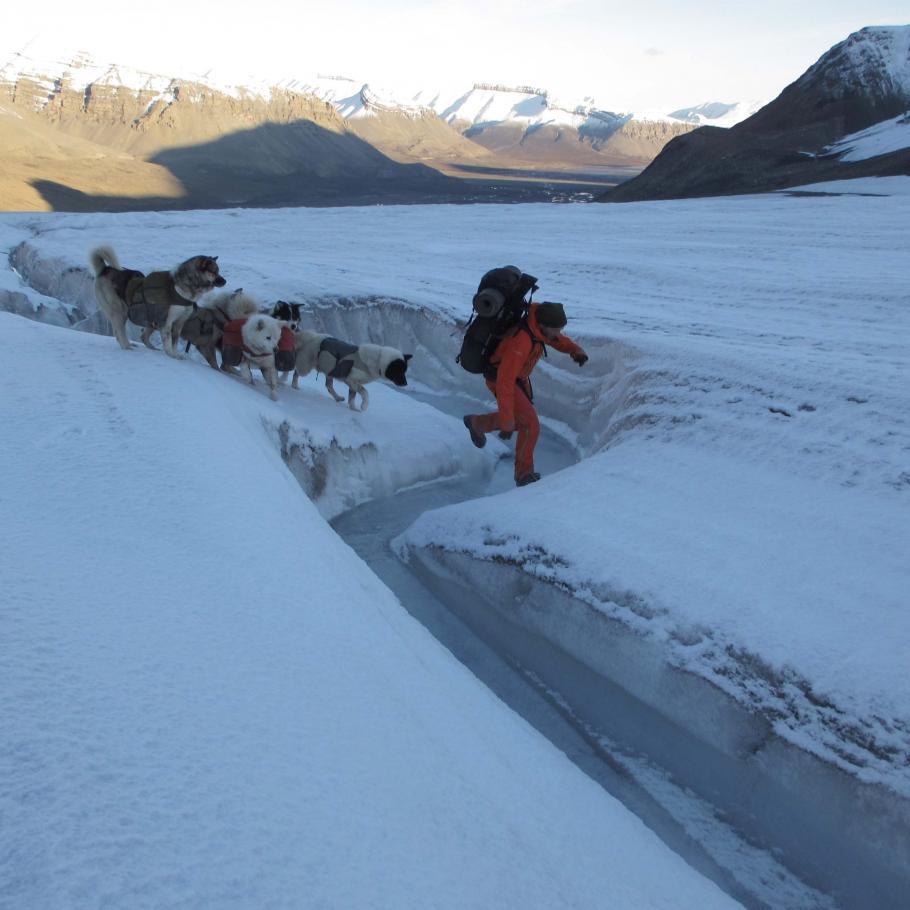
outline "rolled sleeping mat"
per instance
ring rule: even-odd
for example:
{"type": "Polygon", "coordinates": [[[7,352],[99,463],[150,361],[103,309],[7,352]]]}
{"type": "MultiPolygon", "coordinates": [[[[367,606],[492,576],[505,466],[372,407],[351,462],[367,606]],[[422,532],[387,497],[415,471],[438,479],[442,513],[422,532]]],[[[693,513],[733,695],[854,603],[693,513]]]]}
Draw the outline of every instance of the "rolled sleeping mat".
{"type": "Polygon", "coordinates": [[[489,288],[478,291],[473,298],[473,306],[478,315],[482,317],[494,317],[499,313],[505,302],[505,296],[499,291],[493,288],[489,288]]]}

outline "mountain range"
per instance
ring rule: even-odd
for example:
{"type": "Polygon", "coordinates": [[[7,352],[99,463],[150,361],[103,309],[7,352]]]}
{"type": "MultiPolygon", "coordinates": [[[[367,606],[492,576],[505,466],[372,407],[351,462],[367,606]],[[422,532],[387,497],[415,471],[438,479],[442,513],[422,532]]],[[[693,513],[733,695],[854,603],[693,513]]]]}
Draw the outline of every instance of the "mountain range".
{"type": "Polygon", "coordinates": [[[43,57],[18,53],[0,69],[0,149],[5,165],[0,182],[0,209],[102,210],[426,201],[523,201],[606,187],[641,171],[669,140],[695,129],[700,122],[734,122],[755,106],[708,104],[668,114],[617,113],[602,110],[590,101],[567,104],[542,89],[477,84],[462,92],[423,91],[407,94],[383,91],[341,76],[285,80],[276,84],[222,82],[212,74],[188,77],[139,72],[118,64],[100,63],[83,54],[43,57]]]}

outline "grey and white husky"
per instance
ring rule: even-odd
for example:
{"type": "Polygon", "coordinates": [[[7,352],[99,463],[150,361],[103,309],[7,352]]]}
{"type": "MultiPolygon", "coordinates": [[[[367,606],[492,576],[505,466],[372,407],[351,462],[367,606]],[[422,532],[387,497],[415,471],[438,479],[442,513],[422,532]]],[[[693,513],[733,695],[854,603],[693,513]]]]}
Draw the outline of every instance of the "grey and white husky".
{"type": "Polygon", "coordinates": [[[149,338],[156,329],[160,331],[164,348],[169,356],[180,359],[182,355],[176,351],[172,329],[175,322],[205,294],[217,287],[223,287],[226,282],[220,274],[217,257],[198,255],[184,261],[170,271],[153,272],[147,275],[135,270],[121,268],[118,257],[110,246],[100,246],[90,251],[89,260],[95,277],[94,290],[100,308],[110,320],[114,334],[122,349],[129,350],[131,345],[126,332],[127,320],[142,326],[141,340],[148,347],[154,349],[149,338]]]}

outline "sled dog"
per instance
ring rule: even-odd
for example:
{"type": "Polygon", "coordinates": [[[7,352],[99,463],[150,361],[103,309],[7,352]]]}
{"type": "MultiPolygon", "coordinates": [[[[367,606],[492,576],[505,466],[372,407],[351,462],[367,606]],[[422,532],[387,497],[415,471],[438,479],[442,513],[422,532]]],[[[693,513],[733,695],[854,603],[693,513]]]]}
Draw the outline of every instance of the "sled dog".
{"type": "Polygon", "coordinates": [[[298,303],[293,303],[281,300],[278,300],[269,315],[287,324],[295,332],[298,330],[301,317],[301,305],[298,303]]]}
{"type": "Polygon", "coordinates": [[[198,255],[186,260],[170,271],[153,272],[147,275],[135,270],[121,268],[118,258],[110,246],[100,246],[91,251],[89,258],[95,277],[94,290],[100,308],[110,320],[114,334],[122,349],[128,350],[132,347],[126,333],[127,320],[142,326],[141,340],[147,347],[155,349],[150,340],[152,334],[156,329],[160,331],[164,348],[167,354],[178,359],[182,357],[174,347],[173,324],[207,292],[226,283],[219,271],[216,257],[198,255]]]}
{"type": "Polygon", "coordinates": [[[359,393],[361,400],[360,411],[365,411],[369,403],[369,398],[365,385],[372,381],[384,378],[401,387],[407,385],[406,372],[411,356],[391,347],[372,344],[353,345],[325,335],[307,330],[298,330],[295,335],[296,360],[292,388],[298,388],[298,377],[307,375],[314,370],[325,375],[325,387],[337,403],[345,399],[334,390],[333,379],[339,379],[348,386],[348,405],[353,410],[357,410],[355,399],[359,393]]]}
{"type": "Polygon", "coordinates": [[[273,401],[277,401],[278,372],[275,363],[275,352],[281,338],[281,323],[269,315],[261,314],[249,317],[242,327],[243,350],[241,364],[241,370],[247,382],[253,386],[252,366],[258,368],[262,373],[270,388],[270,396],[273,401]]]}
{"type": "Polygon", "coordinates": [[[186,308],[184,313],[176,320],[172,328],[174,343],[180,338],[186,340],[186,351],[193,345],[198,349],[212,368],[219,369],[215,353],[221,346],[224,326],[230,321],[254,315],[259,312],[259,304],[251,295],[247,294],[241,288],[230,292],[223,292],[206,299],[195,309],[186,308]]]}

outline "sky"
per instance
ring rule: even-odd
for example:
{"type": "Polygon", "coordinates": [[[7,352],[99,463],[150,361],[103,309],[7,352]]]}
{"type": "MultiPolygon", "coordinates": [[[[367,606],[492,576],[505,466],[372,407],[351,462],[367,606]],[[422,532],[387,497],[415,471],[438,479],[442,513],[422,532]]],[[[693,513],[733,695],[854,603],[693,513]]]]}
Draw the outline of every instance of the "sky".
{"type": "Polygon", "coordinates": [[[640,4],[570,0],[464,0],[444,3],[437,0],[340,0],[334,3],[288,3],[266,0],[253,4],[227,0],[215,7],[160,0],[148,10],[154,14],[132,33],[126,24],[123,3],[103,0],[92,4],[91,12],[66,0],[19,7],[14,27],[5,26],[0,49],[19,49],[35,37],[67,47],[76,46],[113,61],[178,72],[212,70],[225,77],[344,75],[381,87],[450,88],[488,82],[546,88],[572,102],[591,96],[600,107],[616,111],[669,110],[712,101],[770,100],[832,46],[863,25],[906,24],[910,18],[906,3],[887,0],[790,3],[782,0],[741,5],[697,0],[683,5],[665,0],[640,4]]]}

